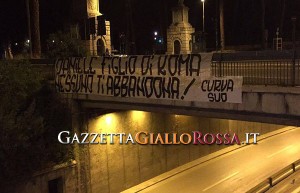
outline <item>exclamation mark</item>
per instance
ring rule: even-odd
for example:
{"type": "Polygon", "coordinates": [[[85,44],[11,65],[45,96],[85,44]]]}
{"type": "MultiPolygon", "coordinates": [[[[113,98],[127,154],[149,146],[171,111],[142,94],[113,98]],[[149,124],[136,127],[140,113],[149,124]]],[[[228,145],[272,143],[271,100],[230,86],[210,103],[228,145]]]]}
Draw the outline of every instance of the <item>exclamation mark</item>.
{"type": "Polygon", "coordinates": [[[190,83],[186,88],[183,94],[183,96],[181,96],[182,101],[183,100],[189,89],[193,84],[195,82],[195,78],[193,78],[193,79],[190,83]]]}

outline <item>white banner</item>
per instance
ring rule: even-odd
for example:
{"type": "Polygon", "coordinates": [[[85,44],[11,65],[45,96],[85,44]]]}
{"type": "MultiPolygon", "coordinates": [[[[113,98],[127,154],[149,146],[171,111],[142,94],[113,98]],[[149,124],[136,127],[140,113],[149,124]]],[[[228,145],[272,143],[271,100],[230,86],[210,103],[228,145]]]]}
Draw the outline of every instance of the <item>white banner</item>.
{"type": "Polygon", "coordinates": [[[208,102],[219,102],[238,103],[242,103],[242,85],[243,79],[244,78],[235,76],[233,77],[221,77],[223,78],[215,77],[208,77],[203,79],[203,78],[197,83],[195,83],[194,87],[190,89],[189,94],[187,97],[187,100],[191,100],[196,97],[199,101],[208,102]]]}
{"type": "Polygon", "coordinates": [[[220,102],[241,103],[241,78],[231,77],[227,80],[211,79],[206,79],[210,73],[210,69],[211,57],[206,56],[203,61],[200,54],[191,54],[189,55],[146,55],[122,57],[100,57],[80,58],[58,59],[55,65],[55,81],[56,89],[62,93],[73,93],[92,94],[117,97],[146,98],[176,100],[193,101],[220,102]]]}

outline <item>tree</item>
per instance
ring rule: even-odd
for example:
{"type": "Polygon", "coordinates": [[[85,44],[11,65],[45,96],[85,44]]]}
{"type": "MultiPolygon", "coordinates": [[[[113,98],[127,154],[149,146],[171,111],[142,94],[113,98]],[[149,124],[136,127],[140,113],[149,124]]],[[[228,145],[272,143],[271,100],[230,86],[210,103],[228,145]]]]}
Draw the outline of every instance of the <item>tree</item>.
{"type": "MultiPolygon", "coordinates": [[[[4,61],[0,63],[0,91],[1,95],[0,100],[0,175],[0,187],[13,187],[23,179],[27,179],[34,172],[46,167],[69,160],[73,157],[71,147],[62,145],[57,142],[57,133],[62,130],[70,129],[70,113],[67,107],[60,98],[43,80],[43,78],[37,70],[32,69],[28,63],[22,62],[14,63],[11,61],[4,61]]],[[[8,192],[14,192],[11,190],[5,190],[1,189],[1,191],[8,192]]]]}
{"type": "Polygon", "coordinates": [[[32,27],[32,49],[33,57],[36,58],[40,58],[41,56],[41,51],[40,34],[40,28],[39,21],[40,23],[39,16],[39,0],[31,0],[31,5],[32,5],[31,9],[32,27]]]}
{"type": "Polygon", "coordinates": [[[47,40],[47,47],[46,56],[49,58],[54,59],[60,57],[77,57],[87,56],[87,52],[86,48],[81,40],[77,39],[76,37],[72,37],[71,34],[66,32],[59,31],[57,32],[49,35],[49,37],[47,40]]]}
{"type": "Polygon", "coordinates": [[[39,0],[26,0],[27,17],[28,29],[28,34],[30,41],[31,39],[30,46],[30,57],[36,58],[40,58],[41,56],[41,51],[40,32],[40,28],[39,21],[40,23],[39,14],[39,0]]]}
{"type": "Polygon", "coordinates": [[[126,25],[127,29],[126,40],[126,53],[129,54],[136,54],[136,48],[135,33],[133,21],[132,0],[126,0],[126,25]]]}
{"type": "MultiPolygon", "coordinates": [[[[28,37],[30,41],[31,39],[31,26],[30,11],[30,5],[29,0],[24,0],[26,1],[26,5],[27,19],[28,37]]],[[[29,44],[29,53],[31,59],[32,56],[32,44],[29,44]]]]}
{"type": "Polygon", "coordinates": [[[283,34],[283,29],[285,16],[286,6],[286,0],[282,0],[282,9],[280,23],[280,36],[284,35],[283,34]]]}

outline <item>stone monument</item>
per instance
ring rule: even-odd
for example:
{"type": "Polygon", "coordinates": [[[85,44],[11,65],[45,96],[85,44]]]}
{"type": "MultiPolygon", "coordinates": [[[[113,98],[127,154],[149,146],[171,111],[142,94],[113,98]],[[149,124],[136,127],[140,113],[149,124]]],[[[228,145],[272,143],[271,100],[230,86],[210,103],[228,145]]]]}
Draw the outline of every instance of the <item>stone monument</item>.
{"type": "Polygon", "coordinates": [[[72,4],[73,6],[72,8],[74,17],[73,18],[74,22],[78,26],[79,30],[78,30],[82,40],[85,44],[88,51],[90,55],[98,56],[101,55],[111,53],[111,44],[110,25],[110,21],[105,21],[102,15],[99,10],[99,0],[73,0],[72,4]]]}
{"type": "Polygon", "coordinates": [[[169,27],[167,31],[167,53],[165,54],[190,54],[192,49],[192,35],[190,35],[196,31],[188,21],[188,10],[190,9],[183,4],[183,0],[179,0],[178,5],[178,6],[172,9],[172,23],[169,27]]]}

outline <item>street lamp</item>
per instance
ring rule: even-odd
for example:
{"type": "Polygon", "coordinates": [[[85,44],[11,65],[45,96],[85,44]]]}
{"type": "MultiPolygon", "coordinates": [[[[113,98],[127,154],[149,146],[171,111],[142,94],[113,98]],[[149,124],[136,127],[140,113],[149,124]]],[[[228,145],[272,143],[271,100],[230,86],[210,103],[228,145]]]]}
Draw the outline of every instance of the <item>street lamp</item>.
{"type": "Polygon", "coordinates": [[[201,0],[201,1],[203,4],[203,26],[202,30],[203,28],[203,34],[205,31],[205,14],[204,16],[205,10],[205,0],[201,0]]]}

